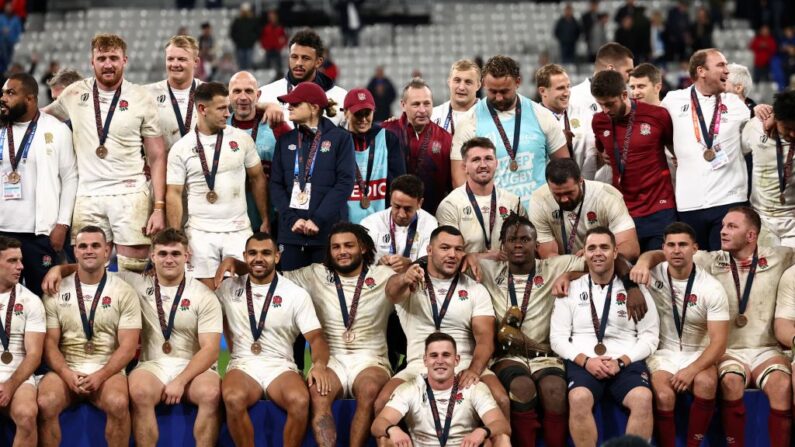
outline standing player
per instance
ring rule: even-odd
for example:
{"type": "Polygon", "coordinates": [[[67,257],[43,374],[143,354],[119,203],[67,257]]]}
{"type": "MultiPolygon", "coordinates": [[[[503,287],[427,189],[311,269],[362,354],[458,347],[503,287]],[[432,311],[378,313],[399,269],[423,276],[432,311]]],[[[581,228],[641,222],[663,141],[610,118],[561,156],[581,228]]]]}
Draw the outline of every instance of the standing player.
{"type": "Polygon", "coordinates": [[[309,413],[309,393],[293,358],[293,341],[302,333],[311,346],[313,368],[309,374],[308,383],[317,393],[328,393],[330,373],[326,366],[329,360],[328,347],[309,295],[294,283],[276,272],[275,268],[280,256],[275,240],[266,233],[256,233],[247,240],[244,255],[247,274],[224,281],[217,292],[223,306],[227,341],[231,349],[231,357],[222,386],[228,426],[232,439],[238,447],[254,447],[254,430],[247,410],[264,396],[288,413],[283,432],[283,446],[297,447],[302,444],[306,430],[309,413]]]}
{"type": "MultiPolygon", "coordinates": [[[[615,42],[608,42],[598,49],[595,59],[593,75],[606,70],[615,71],[621,74],[625,84],[629,81],[629,77],[634,67],[634,57],[632,51],[620,44],[615,42]]],[[[587,78],[579,84],[571,88],[570,95],[571,96],[570,103],[575,106],[581,108],[585,111],[589,111],[592,115],[598,113],[599,106],[591,93],[591,82],[592,78],[587,78]]]]}
{"type": "Polygon", "coordinates": [[[25,447],[35,447],[37,443],[37,423],[36,384],[32,374],[41,361],[45,332],[45,323],[44,308],[40,299],[19,283],[23,268],[22,244],[15,239],[0,236],[0,305],[3,310],[0,331],[0,340],[3,351],[0,357],[0,413],[10,417],[16,427],[14,446],[25,447]]]}
{"type": "Polygon", "coordinates": [[[504,221],[512,211],[525,216],[527,214],[520,202],[520,198],[507,190],[497,187],[493,178],[498,167],[495,145],[487,138],[474,137],[463,144],[461,152],[466,179],[465,184],[457,188],[441,202],[437,210],[436,216],[440,225],[449,225],[459,229],[465,240],[465,252],[470,253],[489,253],[491,258],[497,257],[500,251],[499,233],[504,221]]]}
{"type": "Polygon", "coordinates": [[[705,270],[694,265],[693,258],[698,249],[695,239],[695,233],[687,224],[676,222],[665,227],[662,249],[666,261],[657,265],[650,273],[650,282],[647,290],[654,300],[660,320],[660,344],[657,351],[646,361],[651,373],[651,383],[655,398],[655,421],[658,443],[661,447],[671,447],[675,445],[676,431],[674,423],[674,409],[678,394],[689,392],[694,395],[689,417],[687,440],[689,446],[699,447],[706,435],[715,407],[718,379],[716,364],[724,354],[729,331],[729,307],[726,294],[718,281],[705,270]]]}
{"type": "Polygon", "coordinates": [[[634,100],[648,104],[658,106],[661,104],[660,93],[662,89],[662,74],[659,68],[652,64],[648,63],[641,63],[630,72],[628,84],[629,88],[629,93],[634,100]]]}
{"type": "Polygon", "coordinates": [[[65,89],[59,98],[43,110],[63,120],[69,119],[74,130],[73,137],[79,180],[73,216],[72,233],[76,234],[84,226],[91,225],[100,226],[110,241],[115,242],[119,269],[142,272],[148,261],[149,237],[164,227],[166,153],[161,133],[155,101],[144,88],[124,80],[124,70],[127,63],[126,42],[115,34],[97,34],[91,41],[92,63],[95,77],[76,82],[65,89]],[[144,160],[141,156],[142,141],[151,175],[151,184],[154,196],[154,208],[150,216],[150,200],[149,185],[144,174],[144,160]]]}
{"type": "Polygon", "coordinates": [[[246,213],[245,190],[246,176],[250,179],[262,223],[261,228],[267,228],[268,223],[265,178],[252,139],[244,132],[227,125],[229,102],[228,91],[223,84],[213,82],[200,85],[196,90],[195,98],[198,104],[198,124],[196,129],[178,141],[171,150],[169,156],[168,189],[168,215],[170,227],[181,228],[183,212],[183,190],[187,187],[188,201],[186,233],[189,238],[194,275],[205,283],[208,287],[212,287],[212,279],[221,260],[227,256],[239,257],[243,250],[246,240],[251,234],[251,227],[246,213]]]}
{"type": "MultiPolygon", "coordinates": [[[[790,446],[792,388],[790,377],[790,362],[783,354],[774,335],[773,326],[778,285],[783,272],[795,263],[795,252],[785,247],[758,247],[757,240],[761,223],[758,214],[748,207],[733,207],[725,214],[721,234],[722,250],[710,252],[699,251],[694,257],[695,266],[713,275],[722,285],[728,298],[732,329],[729,334],[727,349],[718,366],[722,403],[721,407],[723,427],[728,444],[744,445],[745,411],[743,395],[746,388],[753,386],[765,392],[771,405],[768,426],[771,445],[777,447],[790,446]]],[[[633,279],[639,283],[648,283],[648,270],[665,259],[661,252],[646,252],[639,260],[633,271],[633,279]]]]}
{"type": "Polygon", "coordinates": [[[654,352],[658,344],[659,319],[651,297],[643,293],[650,311],[637,323],[624,317],[626,294],[623,284],[616,276],[614,266],[618,253],[614,236],[606,227],[596,227],[587,231],[584,255],[589,273],[571,283],[567,297],[556,300],[550,324],[550,338],[552,349],[566,361],[566,373],[569,386],[568,398],[570,411],[569,428],[575,445],[596,445],[598,434],[592,411],[594,405],[607,391],[615,401],[628,409],[629,415],[626,432],[650,440],[653,426],[652,398],[645,359],[654,352]]]}
{"type": "MultiPolygon", "coordinates": [[[[519,65],[515,60],[501,55],[490,58],[483,68],[483,83],[487,93],[486,101],[480,101],[460,119],[459,127],[454,137],[451,160],[462,161],[460,150],[464,142],[476,136],[486,137],[493,141],[499,141],[497,152],[499,167],[496,176],[496,183],[521,198],[527,210],[531,193],[543,184],[544,168],[550,158],[563,158],[569,156],[565,138],[553,114],[544,107],[517,93],[521,79],[519,65]]],[[[461,183],[453,186],[461,186],[465,177],[460,175],[461,183]]]]}
{"type": "Polygon", "coordinates": [[[665,156],[665,145],[671,146],[673,134],[671,119],[666,109],[630,99],[620,74],[614,71],[601,71],[594,76],[591,83],[591,91],[604,113],[594,115],[592,125],[596,140],[597,150],[608,158],[612,167],[612,185],[623,194],[624,201],[634,221],[641,251],[661,248],[663,230],[670,223],[676,220],[676,213],[673,187],[665,156]]]}
{"type": "Polygon", "coordinates": [[[38,85],[35,78],[25,72],[9,76],[0,99],[0,120],[4,126],[0,134],[0,174],[3,186],[2,211],[0,215],[0,234],[14,238],[21,242],[24,267],[23,274],[25,286],[37,296],[42,296],[41,282],[48,269],[64,246],[74,205],[78,179],[71,134],[66,126],[55,118],[38,110],[38,85]]]}
{"type": "Polygon", "coordinates": [[[118,276],[105,270],[111,248],[101,228],[94,226],[85,226],[76,234],[75,255],[77,259],[77,271],[63,280],[57,290],[50,289],[44,299],[47,318],[47,330],[44,349],[45,360],[51,369],[40,382],[38,396],[39,418],[38,426],[40,446],[59,446],[61,439],[59,415],[74,402],[87,400],[105,413],[107,418],[105,437],[109,447],[129,446],[130,434],[130,416],[127,378],[122,371],[134,357],[141,330],[141,308],[134,290],[118,276]]]}

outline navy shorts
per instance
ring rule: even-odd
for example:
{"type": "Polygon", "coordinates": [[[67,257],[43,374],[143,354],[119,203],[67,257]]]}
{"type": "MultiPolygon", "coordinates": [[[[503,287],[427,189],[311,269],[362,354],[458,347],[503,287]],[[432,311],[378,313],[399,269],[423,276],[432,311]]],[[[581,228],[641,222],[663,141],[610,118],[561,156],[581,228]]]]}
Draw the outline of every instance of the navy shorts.
{"type": "Polygon", "coordinates": [[[633,218],[635,224],[641,252],[653,250],[661,250],[663,242],[663,233],[666,226],[677,220],[677,214],[675,208],[663,210],[646,216],[633,218]]]}
{"type": "Polygon", "coordinates": [[[615,376],[609,379],[598,380],[583,368],[570,361],[566,360],[566,371],[569,390],[578,387],[585,387],[591,392],[594,398],[594,402],[599,402],[606,391],[616,403],[621,404],[628,393],[633,389],[637,387],[644,387],[650,389],[649,374],[646,364],[642,361],[638,361],[631,363],[622,370],[615,376]]]}

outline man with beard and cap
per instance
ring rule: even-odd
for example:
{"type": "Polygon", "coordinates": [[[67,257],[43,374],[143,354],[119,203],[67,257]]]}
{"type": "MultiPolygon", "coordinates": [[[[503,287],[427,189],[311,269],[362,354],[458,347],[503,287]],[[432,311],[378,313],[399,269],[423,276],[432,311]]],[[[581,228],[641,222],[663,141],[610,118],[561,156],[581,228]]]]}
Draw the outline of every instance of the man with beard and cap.
{"type": "Polygon", "coordinates": [[[177,35],[170,38],[165,44],[165,63],[168,79],[147,85],[147,89],[156,102],[160,125],[167,151],[181,138],[192,131],[196,126],[197,118],[194,97],[196,87],[201,84],[201,80],[193,78],[196,68],[200,62],[198,43],[195,38],[185,35],[177,35]]]}
{"type": "Polygon", "coordinates": [[[0,121],[3,127],[0,133],[0,174],[3,188],[2,211],[0,215],[0,235],[12,237],[20,241],[22,245],[23,276],[26,287],[38,296],[42,295],[41,282],[48,269],[57,259],[57,253],[63,249],[71,220],[78,182],[77,170],[70,131],[62,122],[38,109],[38,84],[30,74],[23,73],[11,75],[3,87],[0,99],[0,121]]]}
{"type": "MultiPolygon", "coordinates": [[[[486,101],[480,101],[460,119],[457,131],[453,139],[453,150],[450,155],[451,160],[459,161],[463,159],[460,149],[466,141],[476,136],[485,137],[497,143],[497,159],[499,163],[495,182],[521,199],[523,205],[527,210],[531,193],[543,184],[544,167],[550,159],[569,157],[565,137],[552,113],[541,105],[517,93],[521,77],[518,63],[509,57],[498,55],[489,59],[483,68],[483,84],[487,93],[486,101]]],[[[466,177],[458,175],[461,182],[453,186],[460,187],[466,177]]]]}
{"type": "Polygon", "coordinates": [[[747,203],[747,173],[745,160],[741,151],[741,130],[750,118],[750,111],[739,97],[726,91],[726,84],[729,74],[726,58],[717,49],[704,49],[694,53],[690,59],[689,73],[694,85],[685,89],[668,92],[661,105],[668,110],[673,123],[673,149],[677,158],[677,179],[675,191],[676,203],[680,220],[689,224],[696,232],[699,248],[706,250],[720,250],[722,221],[729,208],[747,203]]]}
{"type": "Polygon", "coordinates": [[[565,360],[568,386],[569,429],[575,445],[596,445],[598,434],[593,414],[594,405],[606,392],[617,403],[629,410],[626,432],[650,440],[653,428],[652,401],[648,372],[644,360],[656,350],[658,344],[659,318],[652,299],[645,290],[643,294],[649,311],[640,321],[625,318],[627,293],[615,270],[618,252],[615,238],[609,229],[599,226],[588,230],[585,240],[584,257],[589,273],[571,283],[566,297],[555,300],[550,325],[550,339],[552,350],[565,360]]]}
{"type": "MultiPolygon", "coordinates": [[[[771,407],[768,419],[769,445],[776,447],[790,446],[792,391],[790,361],[782,352],[773,330],[779,282],[784,272],[795,263],[795,251],[785,247],[764,247],[757,244],[761,221],[757,213],[749,207],[731,207],[724,217],[721,232],[721,251],[698,251],[693,258],[696,267],[714,276],[721,284],[728,298],[731,325],[726,352],[718,362],[718,373],[721,398],[721,420],[728,445],[744,445],[746,413],[743,397],[745,389],[754,386],[766,393],[771,407]]],[[[650,270],[665,260],[665,254],[658,251],[643,253],[632,271],[632,279],[641,284],[650,284],[650,270]]]]}
{"type": "Polygon", "coordinates": [[[439,331],[449,334],[454,338],[461,354],[461,362],[456,368],[462,390],[482,381],[487,385],[503,413],[507,416],[509,412],[509,399],[498,379],[487,367],[494,350],[495,322],[493,307],[487,290],[473,279],[460,273],[465,251],[465,243],[460,231],[454,227],[445,225],[433,230],[427,252],[427,261],[412,264],[404,273],[396,273],[390,278],[386,288],[386,297],[395,307],[407,340],[407,366],[383,387],[376,403],[376,409],[380,411],[400,384],[413,380],[425,370],[422,360],[423,342],[429,334],[439,331]]]}
{"type": "Polygon", "coordinates": [[[751,181],[751,205],[760,216],[763,226],[759,239],[759,245],[795,247],[795,181],[792,176],[793,156],[795,152],[795,91],[788,91],[777,94],[773,103],[773,112],[774,130],[770,136],[766,133],[764,122],[758,117],[753,118],[742,132],[742,144],[744,152],[752,152],[754,160],[751,181]]]}
{"type": "Polygon", "coordinates": [[[510,396],[512,437],[514,445],[533,447],[536,443],[536,431],[542,427],[544,445],[552,447],[565,446],[567,428],[566,381],[563,361],[549,350],[549,323],[555,298],[551,295],[555,278],[568,271],[583,271],[585,266],[581,258],[568,255],[539,260],[535,258],[536,230],[526,217],[511,213],[503,222],[500,229],[501,253],[507,260],[485,260],[480,263],[481,283],[489,292],[498,322],[498,344],[492,369],[510,396]]]}
{"type": "Polygon", "coordinates": [[[616,237],[618,253],[628,260],[635,260],[640,253],[634,222],[630,216],[620,192],[610,185],[595,181],[584,180],[576,163],[571,159],[551,160],[546,169],[547,184],[536,191],[531,198],[530,219],[538,233],[538,254],[540,258],[547,258],[561,254],[579,254],[584,247],[585,235],[588,229],[600,226],[608,227],[616,237]]]}
{"type": "Polygon", "coordinates": [[[465,239],[465,251],[469,254],[483,254],[491,259],[498,257],[500,252],[500,242],[499,235],[504,221],[512,211],[526,217],[527,213],[521,204],[519,198],[510,191],[497,187],[493,178],[498,167],[495,145],[486,137],[474,137],[464,143],[461,149],[464,170],[467,178],[465,184],[457,188],[444,199],[437,209],[436,217],[440,225],[449,225],[459,229],[465,239]]]}
{"type": "Polygon", "coordinates": [[[422,78],[414,77],[403,89],[401,100],[402,115],[400,119],[382,123],[382,127],[393,133],[399,139],[406,166],[406,172],[418,176],[425,185],[425,197],[422,207],[431,214],[435,213],[439,204],[453,188],[450,169],[450,158],[452,137],[444,129],[432,122],[431,116],[433,100],[430,88],[422,78]]]}
{"type": "MultiPolygon", "coordinates": [[[[288,65],[289,69],[285,77],[277,80],[260,88],[260,95],[259,102],[264,103],[277,103],[279,97],[290,93],[295,86],[302,82],[312,82],[320,86],[325,92],[327,97],[333,99],[338,110],[336,115],[330,118],[334,124],[339,124],[343,118],[342,107],[347,90],[335,85],[333,80],[319,71],[324,59],[324,45],[319,35],[311,29],[304,29],[295,33],[288,43],[289,51],[288,65]]],[[[292,127],[289,117],[288,104],[283,104],[284,120],[292,127]]]]}
{"type": "Polygon", "coordinates": [[[673,186],[665,155],[665,147],[672,144],[673,130],[670,116],[664,108],[630,99],[619,72],[605,70],[594,75],[591,82],[591,91],[603,112],[594,115],[592,124],[597,150],[607,158],[612,168],[612,185],[622,193],[624,201],[635,224],[641,251],[655,250],[662,246],[662,235],[666,226],[676,220],[676,212],[673,186]]]}
{"type": "Polygon", "coordinates": [[[371,432],[379,441],[387,441],[396,446],[420,446],[442,444],[469,446],[490,445],[497,447],[511,445],[509,435],[511,430],[507,421],[489,392],[488,387],[481,383],[463,389],[454,371],[460,361],[454,337],[441,332],[433,332],[424,341],[425,347],[423,357],[425,373],[398,388],[372,425],[371,432]],[[405,420],[411,437],[397,424],[405,420]]]}
{"type": "Polygon", "coordinates": [[[729,330],[729,306],[725,292],[718,281],[709,273],[693,264],[693,257],[698,250],[695,240],[695,233],[686,223],[676,222],[665,227],[662,249],[667,261],[657,265],[650,273],[650,285],[646,288],[654,300],[660,320],[660,344],[657,351],[648,358],[646,362],[651,373],[651,383],[655,398],[655,425],[658,443],[662,447],[673,447],[676,442],[676,429],[674,421],[674,410],[678,394],[690,392],[695,397],[690,407],[687,440],[688,445],[698,447],[705,436],[714,412],[718,380],[716,364],[725,351],[729,330]]]}
{"type": "Polygon", "coordinates": [[[60,413],[75,403],[87,400],[106,414],[105,439],[110,447],[129,446],[131,428],[127,379],[123,370],[134,357],[141,330],[141,307],[135,291],[118,276],[104,270],[112,249],[100,227],[86,226],[76,233],[74,250],[77,261],[77,271],[63,279],[58,290],[44,297],[47,323],[44,350],[44,358],[51,369],[40,381],[37,401],[39,410],[38,425],[40,446],[58,446],[61,440],[60,413]]]}
{"type": "Polygon", "coordinates": [[[249,272],[223,281],[223,270],[216,278],[216,284],[220,284],[217,294],[223,306],[227,340],[232,354],[222,386],[228,429],[236,446],[254,447],[254,431],[248,411],[251,406],[264,397],[272,401],[287,413],[287,420],[283,430],[283,446],[296,447],[302,445],[309,417],[310,399],[307,384],[316,394],[329,394],[332,372],[327,366],[329,362],[329,348],[308,293],[289,279],[275,272],[280,255],[275,239],[267,233],[256,233],[247,240],[243,255],[245,262],[236,261],[240,270],[249,272]],[[293,356],[293,341],[302,333],[311,346],[313,367],[305,384],[293,356]]]}
{"type": "Polygon", "coordinates": [[[195,98],[197,103],[198,121],[196,129],[179,140],[169,153],[169,161],[167,202],[170,227],[180,229],[184,211],[188,216],[185,231],[190,240],[191,260],[194,275],[210,287],[217,268],[223,258],[227,256],[241,257],[247,238],[253,233],[247,214],[244,191],[247,178],[250,182],[262,223],[259,230],[267,229],[268,221],[266,196],[267,186],[254,142],[249,135],[242,131],[226,124],[229,114],[229,104],[228,91],[223,84],[212,82],[202,84],[196,89],[195,98]],[[187,210],[183,209],[183,192],[186,188],[188,193],[187,210]]]}
{"type": "MultiPolygon", "coordinates": [[[[221,334],[223,330],[221,307],[213,292],[198,280],[185,274],[185,267],[188,257],[188,238],[180,231],[169,227],[153,236],[151,257],[155,271],[155,275],[143,275],[130,272],[119,272],[119,276],[133,287],[138,296],[142,312],[142,345],[140,361],[129,376],[129,387],[132,404],[132,426],[136,446],[155,446],[159,437],[154,407],[159,404],[173,405],[186,401],[198,407],[193,433],[197,445],[214,445],[217,441],[220,425],[220,377],[214,369],[218,357],[221,334]]],[[[52,282],[54,291],[58,289],[61,277],[73,274],[77,267],[72,264],[53,267],[48,274],[48,282],[52,282]]]]}
{"type": "Polygon", "coordinates": [[[0,356],[0,412],[11,419],[17,427],[13,445],[21,447],[35,447],[37,443],[37,425],[36,384],[33,373],[41,361],[45,332],[45,312],[40,298],[19,283],[23,269],[23,259],[22,244],[16,239],[0,236],[0,306],[4,314],[0,336],[3,352],[0,356]]]}
{"type": "Polygon", "coordinates": [[[388,187],[396,177],[405,174],[406,170],[399,140],[395,134],[373,123],[375,104],[373,96],[367,89],[359,88],[349,91],[345,97],[344,108],[347,127],[353,138],[356,162],[354,188],[348,200],[348,218],[350,222],[359,223],[368,216],[386,209],[390,193],[388,187]]]}
{"type": "Polygon", "coordinates": [[[97,34],[90,42],[94,77],[77,82],[66,88],[56,101],[43,110],[62,120],[70,119],[74,130],[73,137],[79,179],[72,226],[73,235],[85,225],[98,225],[115,245],[119,270],[143,271],[148,261],[149,236],[164,228],[166,157],[155,101],[143,87],[124,80],[124,70],[127,63],[126,42],[116,34],[97,34]],[[150,185],[144,173],[144,158],[140,156],[142,145],[150,172],[154,203],[152,210],[150,194],[150,185]]]}
{"type": "Polygon", "coordinates": [[[376,263],[391,266],[396,272],[404,272],[412,262],[425,255],[432,231],[439,226],[435,217],[421,208],[424,197],[424,185],[418,177],[409,174],[397,177],[391,184],[390,191],[390,208],[371,215],[362,220],[361,225],[367,229],[376,245],[376,263]]]}

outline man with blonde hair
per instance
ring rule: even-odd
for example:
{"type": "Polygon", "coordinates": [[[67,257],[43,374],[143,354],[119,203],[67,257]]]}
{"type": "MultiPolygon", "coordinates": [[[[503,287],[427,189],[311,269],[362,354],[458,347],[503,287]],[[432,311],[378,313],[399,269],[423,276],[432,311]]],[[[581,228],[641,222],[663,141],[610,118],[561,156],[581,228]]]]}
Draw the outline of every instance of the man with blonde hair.
{"type": "Polygon", "coordinates": [[[72,229],[75,235],[83,226],[94,225],[101,227],[109,240],[115,243],[119,268],[123,270],[142,271],[147,264],[150,241],[148,237],[164,227],[165,187],[166,160],[164,146],[155,103],[144,87],[130,83],[124,79],[124,70],[127,63],[126,42],[116,34],[98,34],[92,39],[91,53],[94,76],[71,85],[43,111],[63,120],[70,119],[74,130],[73,139],[76,154],[79,179],[72,229]],[[141,156],[142,142],[149,168],[155,207],[151,212],[150,186],[144,173],[144,160],[141,156]]]}

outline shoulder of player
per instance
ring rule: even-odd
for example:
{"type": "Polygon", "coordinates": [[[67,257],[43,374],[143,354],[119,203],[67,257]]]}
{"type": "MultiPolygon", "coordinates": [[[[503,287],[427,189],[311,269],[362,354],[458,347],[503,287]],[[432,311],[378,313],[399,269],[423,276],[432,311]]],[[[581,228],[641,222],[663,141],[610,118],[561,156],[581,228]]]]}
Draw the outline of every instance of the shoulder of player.
{"type": "Polygon", "coordinates": [[[586,293],[588,289],[588,281],[589,275],[586,274],[577,279],[570,282],[569,287],[569,292],[567,296],[558,298],[558,299],[569,300],[574,300],[579,299],[579,295],[585,291],[586,293]]]}
{"type": "MultiPolygon", "coordinates": [[[[302,287],[295,282],[288,278],[278,273],[278,284],[277,289],[278,293],[289,296],[298,298],[309,297],[309,293],[302,287]]],[[[244,282],[241,286],[245,286],[244,282]]]]}
{"type": "Polygon", "coordinates": [[[465,289],[469,291],[473,291],[482,293],[489,297],[488,292],[485,287],[474,279],[466,275],[461,274],[457,285],[457,289],[465,289]]]}
{"type": "Polygon", "coordinates": [[[623,202],[623,196],[621,192],[611,185],[603,182],[589,180],[585,180],[586,188],[586,195],[592,192],[598,194],[600,199],[596,203],[602,204],[606,204],[604,199],[607,198],[612,201],[619,201],[623,202]]]}
{"type": "Polygon", "coordinates": [[[503,188],[497,187],[497,196],[498,200],[504,202],[506,201],[515,204],[519,202],[519,196],[515,194],[509,190],[503,188]]]}
{"type": "Polygon", "coordinates": [[[230,140],[234,139],[236,140],[238,139],[250,144],[253,148],[256,145],[248,132],[230,125],[227,125],[224,132],[225,134],[225,139],[230,140]]]}
{"type": "Polygon", "coordinates": [[[669,116],[667,109],[661,106],[645,103],[646,102],[637,101],[636,104],[637,104],[636,115],[638,118],[649,119],[653,120],[658,121],[662,119],[667,119],[669,116]]]}
{"type": "Polygon", "coordinates": [[[127,94],[131,94],[137,96],[154,101],[154,99],[151,95],[148,88],[144,85],[133,83],[125,79],[122,84],[122,94],[126,96],[127,94]]]}
{"type": "Polygon", "coordinates": [[[433,106],[432,113],[432,117],[437,118],[445,119],[446,117],[447,112],[449,108],[450,101],[445,102],[434,107],[433,106]]]}
{"type": "Polygon", "coordinates": [[[455,208],[455,203],[462,201],[468,203],[468,196],[466,192],[466,183],[454,189],[441,201],[439,206],[445,205],[449,205],[455,208]]]}
{"type": "Polygon", "coordinates": [[[784,263],[784,269],[785,269],[795,264],[795,249],[783,246],[770,247],[764,246],[758,246],[758,253],[759,259],[768,258],[772,258],[784,263]]]}
{"type": "Polygon", "coordinates": [[[58,119],[54,116],[42,111],[41,110],[37,126],[45,132],[49,132],[68,133],[71,137],[71,131],[67,125],[63,122],[58,119]]]}
{"type": "Polygon", "coordinates": [[[689,87],[684,89],[672,90],[667,93],[661,102],[661,104],[663,107],[674,102],[683,101],[690,102],[690,92],[691,88],[689,87]]]}
{"type": "Polygon", "coordinates": [[[167,80],[162,80],[144,85],[142,86],[154,97],[167,92],[167,80]]]}
{"type": "Polygon", "coordinates": [[[243,275],[239,276],[235,276],[227,278],[222,282],[220,286],[215,292],[216,296],[220,299],[222,303],[226,302],[226,298],[233,294],[238,290],[245,287],[245,282],[248,275],[243,275]]]}
{"type": "Polygon", "coordinates": [[[287,80],[283,77],[279,79],[265,85],[264,85],[259,89],[261,93],[260,102],[277,102],[277,97],[281,95],[286,94],[287,90],[287,80]]]}
{"type": "Polygon", "coordinates": [[[334,100],[337,104],[338,109],[343,107],[344,99],[348,92],[347,90],[335,84],[332,88],[326,91],[327,96],[334,100]]]}
{"type": "Polygon", "coordinates": [[[447,131],[443,128],[432,121],[431,120],[428,124],[432,133],[431,135],[433,140],[440,141],[444,145],[443,149],[449,150],[452,143],[452,135],[447,131]]]}
{"type": "Polygon", "coordinates": [[[41,299],[21,283],[17,283],[16,300],[18,301],[23,300],[27,301],[30,300],[34,300],[40,303],[41,299]]]}
{"type": "MultiPolygon", "coordinates": [[[[421,229],[424,227],[426,227],[432,230],[438,226],[438,221],[435,216],[422,209],[418,209],[418,228],[421,229]]],[[[390,210],[386,210],[387,212],[390,210]]]]}
{"type": "Polygon", "coordinates": [[[115,292],[118,294],[121,293],[129,294],[137,297],[138,295],[134,287],[124,280],[121,276],[114,272],[107,272],[108,281],[107,286],[113,287],[115,292]]]}
{"type": "MultiPolygon", "coordinates": [[[[552,195],[547,184],[545,183],[539,187],[531,193],[530,201],[533,207],[543,206],[547,206],[549,200],[552,200],[552,195]]],[[[588,182],[588,180],[585,181],[588,182]]]]}

